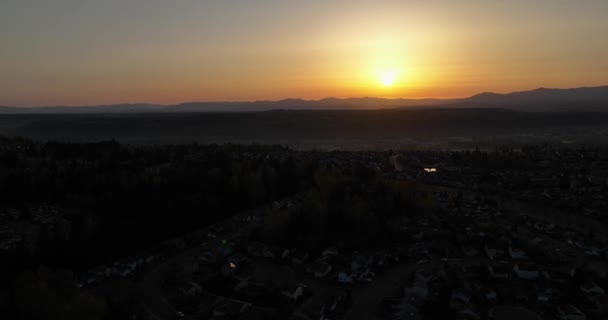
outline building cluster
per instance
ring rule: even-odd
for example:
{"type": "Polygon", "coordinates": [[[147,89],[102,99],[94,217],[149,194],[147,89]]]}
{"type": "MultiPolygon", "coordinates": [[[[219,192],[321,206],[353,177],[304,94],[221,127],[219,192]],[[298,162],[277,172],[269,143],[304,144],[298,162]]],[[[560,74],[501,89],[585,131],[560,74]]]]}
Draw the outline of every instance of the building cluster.
{"type": "MultiPolygon", "coordinates": [[[[570,228],[512,212],[491,201],[467,194],[459,196],[449,191],[437,191],[434,196],[443,209],[435,214],[405,217],[400,223],[401,236],[398,241],[368,252],[343,252],[337,247],[329,247],[315,254],[296,249],[249,240],[249,233],[265,221],[261,213],[242,215],[188,236],[170,241],[171,252],[186,252],[175,259],[168,257],[162,264],[171,262],[170,275],[159,292],[171,305],[171,312],[176,318],[202,319],[358,319],[352,313],[353,306],[372,302],[359,300],[368,292],[382,298],[373,308],[373,319],[427,319],[439,316],[460,319],[601,319],[608,314],[606,290],[608,286],[608,257],[605,249],[606,243],[570,228]],[[375,284],[388,281],[399,286],[396,291],[379,290],[375,284]]],[[[295,198],[274,205],[286,207],[299,199],[295,198]]]]}
{"type": "MultiPolygon", "coordinates": [[[[607,221],[605,196],[608,192],[608,163],[602,154],[590,154],[575,150],[565,151],[544,150],[542,155],[514,156],[524,169],[511,165],[491,166],[503,160],[464,160],[450,152],[290,152],[285,156],[300,161],[310,161],[326,168],[351,168],[362,166],[376,170],[385,179],[418,181],[424,190],[432,195],[438,209],[431,212],[406,214],[392,222],[399,232],[394,240],[376,248],[346,250],[335,243],[317,252],[267,242],[251,237],[266,221],[267,207],[239,214],[214,225],[168,241],[144,254],[99,267],[82,275],[78,283],[85,291],[112,284],[112,279],[129,278],[148,293],[136,315],[139,319],[342,319],[554,319],[580,320],[608,319],[608,241],[600,231],[607,221]],[[572,217],[573,207],[579,215],[572,217]]],[[[269,205],[274,208],[289,207],[303,200],[300,194],[269,205]]]]}
{"type": "Polygon", "coordinates": [[[70,235],[72,225],[70,220],[65,217],[65,212],[62,212],[58,207],[42,205],[19,209],[11,207],[0,209],[0,242],[0,253],[9,257],[20,254],[20,251],[35,252],[47,241],[64,241],[68,239],[70,235]]]}

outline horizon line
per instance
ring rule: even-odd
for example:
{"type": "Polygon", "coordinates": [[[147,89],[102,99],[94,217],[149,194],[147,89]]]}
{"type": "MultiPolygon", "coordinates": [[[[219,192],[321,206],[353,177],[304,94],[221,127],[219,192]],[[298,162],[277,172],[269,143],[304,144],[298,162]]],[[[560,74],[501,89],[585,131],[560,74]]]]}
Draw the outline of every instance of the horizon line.
{"type": "Polygon", "coordinates": [[[342,100],[365,99],[393,100],[391,101],[403,100],[418,101],[431,100],[444,101],[468,99],[483,94],[489,94],[506,95],[515,93],[530,92],[540,90],[570,90],[596,88],[608,87],[608,83],[607,85],[589,86],[565,87],[537,87],[533,89],[503,92],[489,91],[483,91],[471,95],[452,97],[433,98],[429,97],[399,97],[393,98],[373,96],[355,96],[340,98],[331,96],[318,99],[308,99],[291,97],[273,100],[268,99],[254,100],[210,100],[186,101],[175,103],[165,104],[146,102],[121,102],[106,104],[65,104],[43,105],[21,106],[16,106],[0,104],[0,107],[7,108],[22,108],[26,109],[45,108],[63,107],[67,108],[90,107],[115,106],[124,105],[128,106],[135,105],[145,105],[161,107],[167,107],[199,103],[203,104],[224,103],[228,104],[265,103],[273,103],[293,100],[297,100],[305,102],[320,102],[326,100],[342,100]]]}

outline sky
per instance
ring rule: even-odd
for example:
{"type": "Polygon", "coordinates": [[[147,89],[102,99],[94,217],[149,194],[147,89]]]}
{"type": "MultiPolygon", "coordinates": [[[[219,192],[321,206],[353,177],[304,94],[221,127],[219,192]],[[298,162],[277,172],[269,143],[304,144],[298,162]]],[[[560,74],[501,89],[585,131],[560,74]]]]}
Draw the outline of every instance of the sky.
{"type": "Polygon", "coordinates": [[[0,5],[0,105],[26,106],[131,103],[151,103],[168,104],[191,101],[232,101],[275,100],[287,98],[321,99],[327,97],[445,98],[469,96],[483,91],[506,92],[545,87],[576,87],[608,84],[608,0],[555,0],[401,1],[241,0],[1,0],[0,5]]]}

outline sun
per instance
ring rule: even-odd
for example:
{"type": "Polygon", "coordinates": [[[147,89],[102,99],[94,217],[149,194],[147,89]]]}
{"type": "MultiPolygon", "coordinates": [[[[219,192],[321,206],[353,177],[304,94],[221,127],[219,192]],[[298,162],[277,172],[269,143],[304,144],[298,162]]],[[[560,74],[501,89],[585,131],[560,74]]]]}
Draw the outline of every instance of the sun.
{"type": "Polygon", "coordinates": [[[395,71],[393,70],[383,70],[378,73],[378,80],[381,85],[385,87],[389,87],[393,85],[396,81],[397,79],[397,75],[395,71]]]}

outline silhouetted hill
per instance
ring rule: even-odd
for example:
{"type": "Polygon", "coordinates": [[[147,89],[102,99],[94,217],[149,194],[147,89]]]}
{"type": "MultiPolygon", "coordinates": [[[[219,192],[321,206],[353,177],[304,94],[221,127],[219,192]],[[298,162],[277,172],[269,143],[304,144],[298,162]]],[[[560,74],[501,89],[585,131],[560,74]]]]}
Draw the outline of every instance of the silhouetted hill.
{"type": "Polygon", "coordinates": [[[503,107],[513,109],[536,111],[555,111],[567,109],[602,110],[600,109],[608,110],[608,86],[601,86],[599,87],[588,87],[565,89],[556,89],[540,88],[529,91],[523,91],[504,94],[485,92],[457,102],[454,106],[479,107],[503,107]]]}
{"type": "Polygon", "coordinates": [[[603,86],[599,87],[588,87],[565,89],[559,89],[539,88],[529,91],[514,92],[506,94],[502,94],[487,92],[472,96],[469,100],[490,102],[499,101],[565,101],[569,100],[582,101],[587,101],[608,100],[608,86],[603,86]]]}
{"type": "Polygon", "coordinates": [[[287,99],[276,101],[235,102],[193,102],[180,104],[166,107],[164,111],[173,112],[246,112],[277,110],[338,110],[353,109],[357,110],[364,109],[384,109],[406,107],[424,107],[438,105],[446,102],[448,100],[428,99],[392,99],[372,98],[367,97],[363,98],[350,98],[346,99],[330,98],[319,100],[287,99]]]}
{"type": "Polygon", "coordinates": [[[590,87],[566,89],[554,89],[540,88],[533,90],[503,94],[488,92],[481,93],[468,98],[458,99],[389,99],[368,97],[340,99],[336,98],[329,98],[318,100],[288,99],[276,101],[232,102],[191,102],[172,105],[137,104],[124,104],[93,106],[77,106],[73,107],[61,106],[22,108],[0,106],[0,114],[50,114],[73,113],[137,113],[160,112],[255,112],[275,110],[350,110],[441,107],[442,108],[498,108],[525,111],[608,111],[608,85],[599,87],[590,87]]]}

